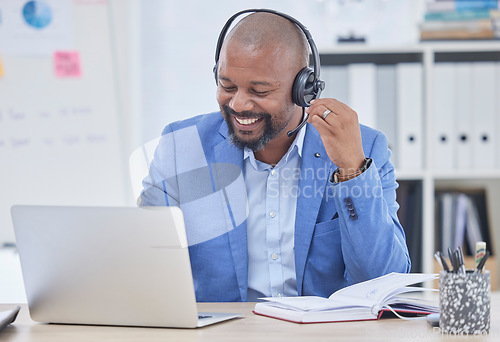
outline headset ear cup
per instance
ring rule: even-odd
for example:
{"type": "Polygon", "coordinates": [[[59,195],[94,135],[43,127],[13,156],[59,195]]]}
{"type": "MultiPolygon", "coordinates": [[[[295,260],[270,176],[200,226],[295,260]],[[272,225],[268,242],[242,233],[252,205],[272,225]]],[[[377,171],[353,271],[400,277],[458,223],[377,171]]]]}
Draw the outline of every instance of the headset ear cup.
{"type": "Polygon", "coordinates": [[[310,101],[316,97],[316,93],[314,89],[314,70],[308,67],[305,67],[299,72],[295,78],[292,88],[292,98],[294,103],[301,107],[306,107],[310,106],[310,101]]]}

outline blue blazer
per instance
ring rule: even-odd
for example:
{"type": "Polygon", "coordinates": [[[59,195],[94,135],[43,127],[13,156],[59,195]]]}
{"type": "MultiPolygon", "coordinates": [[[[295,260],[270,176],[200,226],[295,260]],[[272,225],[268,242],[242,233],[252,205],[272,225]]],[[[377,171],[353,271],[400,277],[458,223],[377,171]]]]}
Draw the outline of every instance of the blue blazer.
{"type": "MultiPolygon", "coordinates": [[[[361,175],[349,181],[336,184],[328,181],[336,167],[328,157],[318,132],[312,125],[307,124],[303,148],[295,224],[294,248],[298,295],[328,296],[342,287],[393,272],[410,272],[410,263],[404,232],[397,218],[396,190],[398,186],[385,134],[361,125],[362,140],[365,156],[373,159],[372,165],[361,175]]],[[[149,176],[144,179],[140,205],[179,205],[184,215],[194,282],[197,301],[246,301],[248,284],[248,259],[246,221],[248,210],[243,172],[243,152],[228,141],[228,129],[220,111],[169,124],[164,130],[151,164],[149,176]]]]}

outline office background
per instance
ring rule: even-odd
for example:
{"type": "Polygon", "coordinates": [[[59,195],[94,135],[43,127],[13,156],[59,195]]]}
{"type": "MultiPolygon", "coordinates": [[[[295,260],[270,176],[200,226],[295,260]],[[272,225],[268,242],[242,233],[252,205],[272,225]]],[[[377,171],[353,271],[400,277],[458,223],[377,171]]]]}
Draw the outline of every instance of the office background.
{"type": "Polygon", "coordinates": [[[0,0],[0,163],[2,167],[0,182],[0,243],[15,242],[8,209],[14,204],[134,205],[127,158],[137,148],[158,136],[167,123],[218,109],[212,70],[217,37],[227,18],[240,9],[265,7],[287,12],[309,27],[322,56],[322,75],[328,85],[324,95],[339,98],[359,112],[361,122],[383,129],[388,134],[400,178],[401,218],[405,223],[415,271],[433,271],[433,251],[452,239],[442,228],[453,225],[447,217],[456,213],[456,199],[440,194],[479,193],[473,203],[483,203],[477,221],[488,236],[494,253],[500,238],[500,214],[497,209],[500,199],[500,103],[500,42],[493,40],[419,43],[421,25],[429,8],[425,0],[267,0],[219,1],[127,0],[47,0],[30,22],[28,0],[0,0]],[[458,144],[445,144],[458,134],[459,126],[473,127],[475,122],[483,122],[480,134],[486,129],[488,149],[459,151],[458,144]],[[447,84],[461,84],[456,77],[470,77],[471,89],[451,89],[447,84]],[[473,90],[479,92],[466,103],[455,107],[454,100],[467,99],[473,90]],[[460,108],[470,108],[462,118],[460,108]],[[476,101],[482,108],[476,111],[476,101]]]}

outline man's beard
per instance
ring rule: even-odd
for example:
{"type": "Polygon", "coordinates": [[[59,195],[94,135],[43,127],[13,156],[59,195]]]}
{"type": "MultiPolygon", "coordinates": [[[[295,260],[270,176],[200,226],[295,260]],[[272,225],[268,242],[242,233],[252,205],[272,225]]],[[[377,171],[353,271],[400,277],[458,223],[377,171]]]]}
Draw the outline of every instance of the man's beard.
{"type": "MultiPolygon", "coordinates": [[[[260,151],[267,143],[281,132],[285,126],[280,128],[278,122],[273,122],[272,117],[269,113],[261,112],[263,113],[257,113],[246,111],[238,113],[233,110],[227,105],[223,105],[222,108],[224,118],[228,126],[229,137],[231,142],[237,147],[242,150],[247,148],[253,151],[260,151]],[[239,118],[254,118],[263,119],[265,125],[263,134],[254,140],[246,141],[241,140],[236,134],[234,125],[231,118],[233,115],[239,118]]],[[[240,131],[241,134],[245,134],[245,131],[240,131]]]]}

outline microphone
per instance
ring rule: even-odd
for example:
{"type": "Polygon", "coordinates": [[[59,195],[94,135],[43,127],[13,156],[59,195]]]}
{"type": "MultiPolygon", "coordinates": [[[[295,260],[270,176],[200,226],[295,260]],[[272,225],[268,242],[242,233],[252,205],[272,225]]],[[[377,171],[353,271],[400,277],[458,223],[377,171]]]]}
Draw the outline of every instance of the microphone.
{"type": "Polygon", "coordinates": [[[303,106],[303,117],[305,115],[305,117],[303,121],[294,129],[287,132],[287,136],[290,137],[298,132],[307,122],[307,121],[309,114],[306,114],[305,113],[305,109],[303,106]]]}

